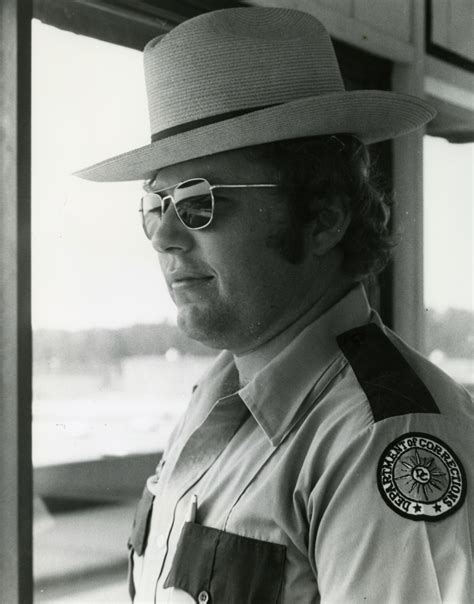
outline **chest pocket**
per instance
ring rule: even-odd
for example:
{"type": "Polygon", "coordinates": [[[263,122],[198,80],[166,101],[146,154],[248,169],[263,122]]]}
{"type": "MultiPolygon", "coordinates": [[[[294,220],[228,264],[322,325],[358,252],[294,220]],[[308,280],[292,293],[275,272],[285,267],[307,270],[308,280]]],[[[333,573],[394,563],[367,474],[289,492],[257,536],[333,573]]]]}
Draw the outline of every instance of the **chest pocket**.
{"type": "Polygon", "coordinates": [[[282,545],[249,538],[193,523],[186,523],[183,528],[170,572],[163,587],[174,587],[186,591],[197,601],[204,601],[215,604],[276,604],[279,599],[283,577],[286,554],[286,547],[282,545]]]}

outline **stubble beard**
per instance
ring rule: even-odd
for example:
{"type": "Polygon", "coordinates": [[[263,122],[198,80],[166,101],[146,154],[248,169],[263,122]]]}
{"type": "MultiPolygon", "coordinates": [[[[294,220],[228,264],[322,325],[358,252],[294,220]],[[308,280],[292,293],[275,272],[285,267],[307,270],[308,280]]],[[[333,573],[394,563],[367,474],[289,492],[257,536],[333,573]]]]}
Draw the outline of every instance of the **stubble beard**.
{"type": "Polygon", "coordinates": [[[212,308],[198,303],[190,304],[178,309],[178,315],[177,320],[178,326],[188,337],[214,349],[236,351],[246,347],[251,347],[252,342],[257,339],[262,327],[261,323],[242,309],[236,310],[236,304],[230,304],[222,301],[218,302],[212,303],[212,308]]]}
{"type": "Polygon", "coordinates": [[[225,349],[230,347],[235,337],[235,333],[239,331],[235,314],[230,306],[221,302],[220,304],[213,303],[212,308],[199,302],[186,305],[178,309],[177,323],[179,328],[190,338],[197,341],[211,348],[220,349],[225,349]]]}

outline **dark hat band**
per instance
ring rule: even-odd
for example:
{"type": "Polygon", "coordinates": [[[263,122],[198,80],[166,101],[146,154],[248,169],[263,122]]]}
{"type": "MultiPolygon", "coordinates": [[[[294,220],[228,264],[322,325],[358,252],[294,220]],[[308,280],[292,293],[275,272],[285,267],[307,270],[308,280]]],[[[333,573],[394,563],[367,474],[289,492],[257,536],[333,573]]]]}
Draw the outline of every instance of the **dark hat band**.
{"type": "Polygon", "coordinates": [[[202,127],[251,113],[256,111],[265,109],[282,104],[283,103],[275,103],[273,104],[265,105],[232,111],[195,120],[189,122],[165,129],[151,135],[151,141],[152,143],[180,134],[202,127]]]}

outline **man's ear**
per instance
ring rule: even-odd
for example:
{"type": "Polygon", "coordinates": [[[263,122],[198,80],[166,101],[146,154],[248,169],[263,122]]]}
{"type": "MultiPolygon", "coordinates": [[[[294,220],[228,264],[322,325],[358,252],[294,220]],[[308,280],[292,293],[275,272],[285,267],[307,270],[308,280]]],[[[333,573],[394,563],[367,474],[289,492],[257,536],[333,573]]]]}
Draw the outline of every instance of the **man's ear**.
{"type": "Polygon", "coordinates": [[[318,256],[324,255],[338,244],[343,238],[350,223],[351,217],[348,211],[346,203],[342,199],[338,199],[333,201],[331,206],[320,211],[313,222],[311,237],[311,241],[313,253],[318,256]]]}

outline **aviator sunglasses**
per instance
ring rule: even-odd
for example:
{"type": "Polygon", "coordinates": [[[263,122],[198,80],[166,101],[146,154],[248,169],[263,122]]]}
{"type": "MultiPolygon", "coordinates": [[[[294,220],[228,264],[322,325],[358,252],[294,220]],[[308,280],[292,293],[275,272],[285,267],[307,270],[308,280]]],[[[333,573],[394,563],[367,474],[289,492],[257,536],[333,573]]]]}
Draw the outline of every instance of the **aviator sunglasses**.
{"type": "Polygon", "coordinates": [[[201,230],[209,226],[213,219],[215,202],[213,190],[223,188],[273,188],[279,186],[275,184],[239,184],[211,185],[205,178],[193,178],[166,189],[171,190],[170,194],[164,195],[160,192],[148,192],[142,197],[140,209],[142,216],[142,224],[146,236],[151,239],[170,203],[174,206],[177,215],[182,224],[191,231],[201,230]]]}

